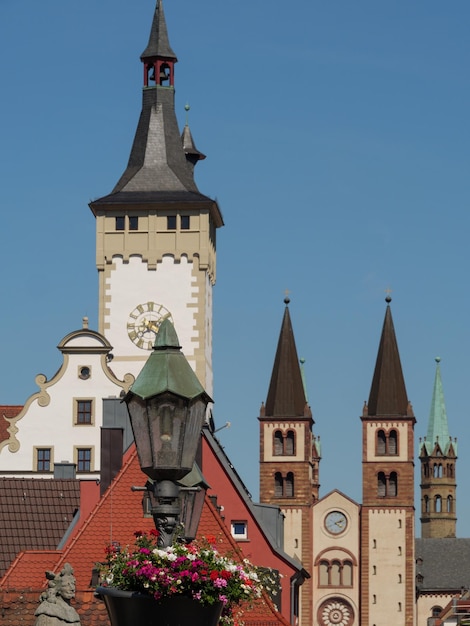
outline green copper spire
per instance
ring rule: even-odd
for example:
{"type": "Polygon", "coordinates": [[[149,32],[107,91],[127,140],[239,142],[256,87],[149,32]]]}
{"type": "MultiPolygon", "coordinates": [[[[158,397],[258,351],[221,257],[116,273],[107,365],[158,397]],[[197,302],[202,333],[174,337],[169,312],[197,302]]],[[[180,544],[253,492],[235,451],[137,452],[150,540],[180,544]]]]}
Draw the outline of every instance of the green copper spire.
{"type": "Polygon", "coordinates": [[[436,369],[433,393],[426,440],[425,444],[427,453],[431,455],[437,442],[438,443],[444,456],[447,453],[450,442],[448,424],[440,368],[440,357],[435,357],[436,369]]]}

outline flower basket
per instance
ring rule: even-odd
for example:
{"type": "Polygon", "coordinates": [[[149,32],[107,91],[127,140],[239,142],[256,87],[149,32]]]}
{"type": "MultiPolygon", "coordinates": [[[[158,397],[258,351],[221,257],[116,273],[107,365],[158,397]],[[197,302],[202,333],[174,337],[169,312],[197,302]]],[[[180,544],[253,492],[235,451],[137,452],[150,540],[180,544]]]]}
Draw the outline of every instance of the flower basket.
{"type": "Polygon", "coordinates": [[[252,601],[260,597],[264,585],[258,574],[263,574],[263,581],[270,579],[261,570],[239,555],[232,557],[220,554],[216,547],[216,538],[211,536],[187,544],[178,542],[163,548],[158,546],[158,531],[152,530],[148,534],[140,531],[135,532],[135,547],[114,545],[106,547],[107,562],[99,565],[101,585],[96,592],[105,602],[113,626],[150,626],[158,622],[158,626],[199,626],[215,626],[220,618],[223,626],[231,626],[240,621],[237,616],[251,605],[252,601]]]}
{"type": "Polygon", "coordinates": [[[97,587],[96,594],[104,600],[110,620],[112,626],[133,626],[137,624],[143,626],[217,626],[221,615],[223,606],[221,602],[210,605],[202,605],[199,601],[183,596],[166,597],[158,601],[151,596],[130,591],[125,591],[110,587],[97,587]]]}

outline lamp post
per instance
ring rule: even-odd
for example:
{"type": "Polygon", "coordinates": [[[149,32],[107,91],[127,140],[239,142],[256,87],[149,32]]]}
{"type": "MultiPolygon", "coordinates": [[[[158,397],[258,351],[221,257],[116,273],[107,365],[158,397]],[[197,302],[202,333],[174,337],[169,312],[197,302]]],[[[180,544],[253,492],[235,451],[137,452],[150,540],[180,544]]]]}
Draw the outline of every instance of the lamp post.
{"type": "MultiPolygon", "coordinates": [[[[164,548],[173,542],[180,519],[180,488],[183,483],[185,492],[189,487],[183,481],[193,470],[197,450],[208,403],[212,401],[200,383],[181,350],[176,332],[171,322],[167,318],[160,326],[152,353],[124,399],[127,405],[141,469],[151,479],[152,491],[151,495],[152,513],[159,535],[158,542],[164,548]]],[[[207,486],[200,472],[190,479],[190,489],[200,490],[207,486]]],[[[194,523],[196,527],[199,519],[191,521],[191,533],[195,534],[194,523]]]]}

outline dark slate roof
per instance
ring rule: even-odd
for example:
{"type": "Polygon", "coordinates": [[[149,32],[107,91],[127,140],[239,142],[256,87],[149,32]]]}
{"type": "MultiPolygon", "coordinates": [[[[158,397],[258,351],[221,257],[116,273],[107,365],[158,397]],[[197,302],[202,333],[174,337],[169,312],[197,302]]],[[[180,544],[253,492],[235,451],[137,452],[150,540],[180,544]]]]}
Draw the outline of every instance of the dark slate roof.
{"type": "Polygon", "coordinates": [[[387,415],[407,416],[408,412],[408,400],[393,323],[390,306],[387,305],[380,343],[368,403],[368,416],[387,415]]]}
{"type": "Polygon", "coordinates": [[[448,538],[422,539],[415,540],[416,572],[417,576],[423,575],[423,583],[417,583],[420,593],[435,591],[460,591],[461,587],[470,588],[470,539],[460,538],[448,538]]]}
{"type": "Polygon", "coordinates": [[[80,484],[78,480],[35,479],[17,478],[0,478],[0,578],[4,575],[13,560],[20,551],[28,549],[41,550],[55,550],[70,525],[80,505],[80,484]]]}
{"type": "Polygon", "coordinates": [[[142,54],[141,59],[156,57],[162,57],[167,59],[178,60],[170,45],[168,35],[162,0],[158,0],[156,6],[152,25],[148,43],[146,48],[142,54]]]}
{"type": "Polygon", "coordinates": [[[285,299],[286,304],[269,388],[265,408],[265,417],[296,417],[311,416],[307,406],[307,402],[296,347],[294,335],[288,307],[289,300],[285,299]]]}

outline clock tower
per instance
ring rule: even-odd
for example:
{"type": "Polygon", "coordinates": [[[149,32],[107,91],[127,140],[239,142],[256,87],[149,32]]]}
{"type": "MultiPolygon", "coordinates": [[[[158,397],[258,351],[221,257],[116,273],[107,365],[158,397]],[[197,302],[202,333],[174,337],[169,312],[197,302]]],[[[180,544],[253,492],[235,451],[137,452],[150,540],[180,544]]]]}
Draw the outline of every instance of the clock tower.
{"type": "Polygon", "coordinates": [[[128,372],[137,375],[147,359],[161,321],[169,317],[175,325],[185,354],[207,392],[212,395],[212,290],[216,276],[216,229],[224,224],[217,202],[199,192],[193,174],[196,163],[206,157],[196,149],[188,125],[180,136],[174,108],[176,55],[170,46],[162,2],[157,1],[148,44],[140,58],[143,65],[143,105],[127,167],[111,193],[89,203],[96,220],[96,259],[99,276],[99,330],[113,346],[113,371],[120,379],[128,372]]]}

